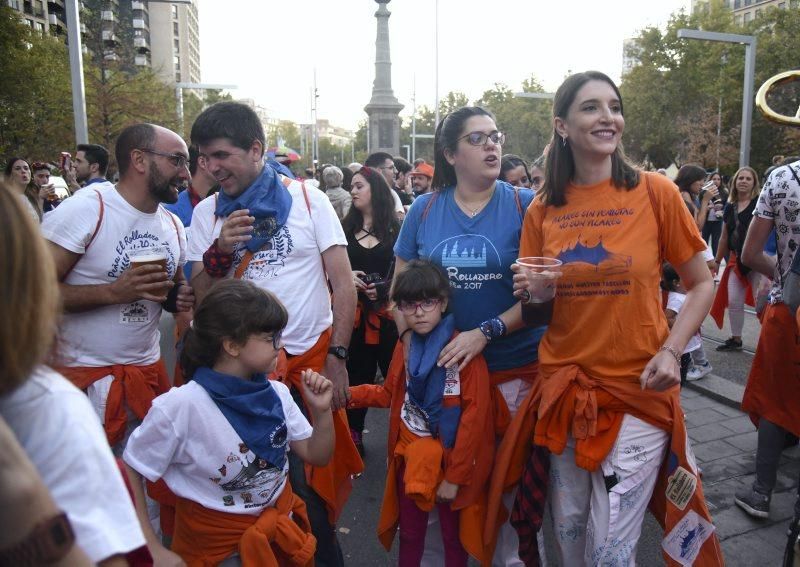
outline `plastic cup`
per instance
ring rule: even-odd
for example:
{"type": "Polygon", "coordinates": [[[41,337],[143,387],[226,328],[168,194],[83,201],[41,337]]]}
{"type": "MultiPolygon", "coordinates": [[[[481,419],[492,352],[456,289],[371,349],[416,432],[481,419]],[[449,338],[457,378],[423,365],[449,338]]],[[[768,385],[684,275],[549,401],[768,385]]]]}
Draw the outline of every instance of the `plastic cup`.
{"type": "Polygon", "coordinates": [[[163,246],[152,246],[150,247],[127,251],[130,262],[131,268],[147,265],[159,265],[165,273],[167,270],[167,249],[163,246]]]}
{"type": "Polygon", "coordinates": [[[546,303],[553,300],[555,296],[557,287],[557,281],[561,274],[562,261],[555,258],[543,257],[524,257],[516,259],[516,263],[522,267],[527,273],[530,284],[528,290],[530,297],[526,303],[546,303]]]}

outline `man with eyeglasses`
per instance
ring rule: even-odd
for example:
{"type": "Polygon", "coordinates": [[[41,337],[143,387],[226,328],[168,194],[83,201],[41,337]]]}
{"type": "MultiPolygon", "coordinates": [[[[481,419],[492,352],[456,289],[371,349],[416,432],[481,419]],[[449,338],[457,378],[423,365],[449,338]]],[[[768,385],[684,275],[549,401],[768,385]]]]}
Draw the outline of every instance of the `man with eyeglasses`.
{"type": "Polygon", "coordinates": [[[201,299],[215,282],[230,277],[246,279],[276,295],[287,308],[290,319],[282,337],[288,365],[284,376],[298,405],[306,411],[301,395],[301,371],[310,368],[327,376],[334,384],[334,419],[336,435],[336,453],[327,467],[306,467],[296,455],[289,453],[289,477],[293,491],[306,503],[313,534],[317,539],[315,562],[318,566],[342,566],[343,558],[335,533],[335,523],[351,487],[351,475],[361,472],[363,465],[350,436],[344,409],[347,403],[348,378],[345,364],[355,315],[356,293],[346,247],[347,241],[337,216],[327,196],[313,186],[281,176],[264,163],[265,137],[260,120],[251,107],[235,102],[220,102],[206,109],[196,120],[191,131],[192,143],[197,146],[206,169],[222,187],[218,194],[201,202],[193,213],[188,259],[192,262],[192,284],[201,299]]]}
{"type": "Polygon", "coordinates": [[[87,393],[104,425],[109,442],[117,455],[121,455],[127,438],[147,412],[153,399],[169,388],[168,376],[160,357],[158,324],[163,309],[173,312],[189,310],[193,304],[193,294],[178,267],[185,262],[186,236],[180,220],[163,208],[162,203],[176,202],[179,188],[189,180],[186,145],[175,132],[150,124],[138,124],[124,129],[117,140],[116,155],[120,176],[118,185],[100,184],[84,189],[63,203],[45,218],[42,228],[56,262],[65,312],[60,329],[65,367],[60,369],[75,385],[87,393]],[[131,256],[145,254],[151,263],[133,267],[131,256]]]}
{"type": "MultiPolygon", "coordinates": [[[[385,179],[390,190],[394,188],[397,172],[393,158],[390,153],[382,152],[375,152],[368,156],[364,164],[367,167],[379,170],[385,179]]],[[[394,190],[390,191],[393,198],[395,212],[401,222],[405,215],[405,209],[398,195],[394,190]]]]}

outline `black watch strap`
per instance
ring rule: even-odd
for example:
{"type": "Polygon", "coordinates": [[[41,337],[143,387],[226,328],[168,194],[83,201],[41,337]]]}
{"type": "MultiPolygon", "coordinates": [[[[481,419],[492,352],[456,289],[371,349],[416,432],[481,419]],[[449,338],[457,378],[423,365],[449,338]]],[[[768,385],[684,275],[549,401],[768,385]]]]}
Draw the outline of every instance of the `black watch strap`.
{"type": "Polygon", "coordinates": [[[328,348],[328,354],[331,354],[338,358],[342,360],[346,360],[349,356],[349,352],[347,348],[343,346],[332,346],[328,348]]]}

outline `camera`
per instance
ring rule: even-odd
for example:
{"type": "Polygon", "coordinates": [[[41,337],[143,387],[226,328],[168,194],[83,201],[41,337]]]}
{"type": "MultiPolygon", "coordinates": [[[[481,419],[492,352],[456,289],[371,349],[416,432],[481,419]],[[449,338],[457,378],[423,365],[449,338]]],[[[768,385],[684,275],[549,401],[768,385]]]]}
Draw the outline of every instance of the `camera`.
{"type": "Polygon", "coordinates": [[[372,273],[359,276],[359,277],[366,285],[374,284],[377,295],[377,301],[385,301],[388,297],[388,290],[389,286],[387,280],[377,273],[372,273]]]}

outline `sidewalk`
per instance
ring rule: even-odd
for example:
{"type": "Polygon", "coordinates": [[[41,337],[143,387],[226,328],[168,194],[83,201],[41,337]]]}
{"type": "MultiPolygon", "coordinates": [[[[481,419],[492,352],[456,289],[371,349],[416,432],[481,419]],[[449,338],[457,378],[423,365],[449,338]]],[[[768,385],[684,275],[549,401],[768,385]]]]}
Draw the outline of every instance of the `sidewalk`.
{"type": "Polygon", "coordinates": [[[734,504],[733,495],[740,488],[750,486],[754,479],[757,432],[748,416],[738,409],[743,388],[724,379],[710,375],[699,381],[691,383],[682,391],[682,402],[688,431],[698,463],[702,470],[704,491],[723,549],[727,566],[780,565],[786,540],[786,530],[793,513],[798,477],[800,473],[800,447],[794,447],[785,451],[781,460],[776,488],[773,494],[769,519],[759,520],[750,517],[734,504]]]}

